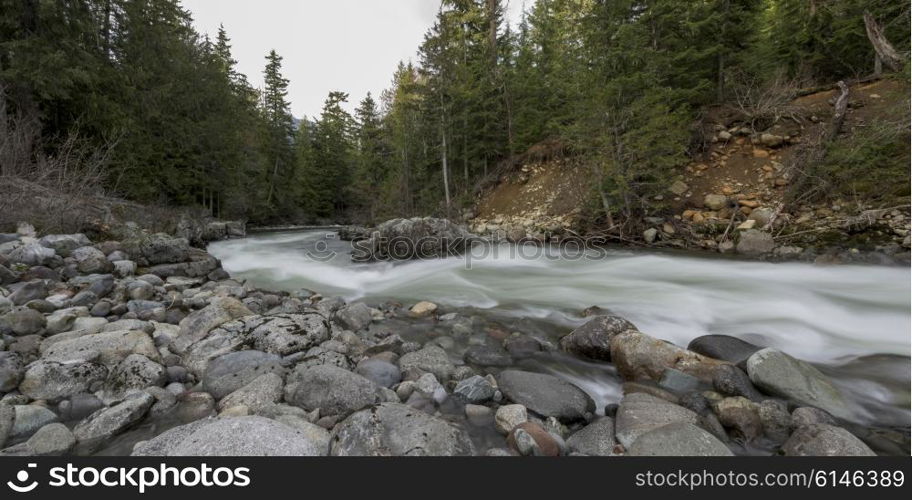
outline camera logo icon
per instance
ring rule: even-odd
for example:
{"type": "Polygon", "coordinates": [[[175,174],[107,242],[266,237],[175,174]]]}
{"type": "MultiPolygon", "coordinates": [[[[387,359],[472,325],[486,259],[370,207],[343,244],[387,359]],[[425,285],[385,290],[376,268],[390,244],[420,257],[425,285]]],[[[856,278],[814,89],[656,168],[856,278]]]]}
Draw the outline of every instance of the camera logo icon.
{"type": "MultiPolygon", "coordinates": [[[[38,482],[36,481],[26,484],[29,479],[29,474],[28,470],[20,470],[16,475],[15,481],[8,481],[7,486],[14,491],[20,493],[26,493],[32,491],[38,486],[38,482]]],[[[38,464],[30,463],[26,465],[28,469],[36,468],[38,464]]]]}

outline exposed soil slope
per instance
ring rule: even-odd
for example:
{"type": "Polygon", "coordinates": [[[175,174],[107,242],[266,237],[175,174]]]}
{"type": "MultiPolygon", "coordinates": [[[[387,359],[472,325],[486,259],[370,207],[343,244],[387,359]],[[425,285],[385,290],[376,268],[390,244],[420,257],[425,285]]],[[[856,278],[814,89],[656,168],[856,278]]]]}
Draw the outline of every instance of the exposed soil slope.
{"type": "MultiPolygon", "coordinates": [[[[793,158],[829,128],[838,91],[834,89],[811,93],[793,100],[774,123],[761,131],[731,119],[723,108],[710,113],[706,148],[682,169],[663,195],[656,197],[655,214],[642,222],[646,228],[640,243],[661,246],[705,249],[759,255],[775,254],[783,258],[820,258],[821,248],[838,246],[845,250],[884,251],[889,254],[906,254],[909,246],[909,206],[883,206],[883,202],[859,197],[807,204],[784,203],[794,176],[793,158]],[[765,241],[759,248],[739,248],[741,237],[747,231],[764,232],[750,235],[765,241]],[[864,219],[863,231],[845,229],[850,225],[858,229],[858,218],[864,219]]],[[[540,240],[578,232],[577,222],[587,206],[592,207],[594,173],[571,158],[526,164],[500,177],[499,182],[480,196],[471,228],[478,233],[495,235],[512,240],[531,238],[540,240]]],[[[852,86],[849,107],[839,140],[844,140],[894,111],[896,106],[908,106],[909,91],[901,81],[887,79],[852,86]]],[[[908,178],[896,180],[908,186],[908,178]]]]}

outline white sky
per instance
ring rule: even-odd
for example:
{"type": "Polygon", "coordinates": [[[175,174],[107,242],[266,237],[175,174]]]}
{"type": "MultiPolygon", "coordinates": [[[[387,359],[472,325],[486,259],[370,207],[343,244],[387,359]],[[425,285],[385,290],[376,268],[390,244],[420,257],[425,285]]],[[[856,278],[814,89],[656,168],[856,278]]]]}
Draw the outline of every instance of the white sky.
{"type": "MultiPolygon", "coordinates": [[[[258,88],[262,86],[262,73],[267,52],[274,48],[283,58],[283,75],[290,80],[289,98],[294,116],[318,117],[329,90],[340,90],[350,94],[348,109],[352,110],[369,90],[377,99],[382,90],[389,87],[398,61],[417,60],[416,53],[426,31],[432,25],[439,6],[439,0],[183,0],[182,5],[191,12],[197,30],[214,38],[220,23],[224,25],[232,42],[234,59],[238,60],[238,68],[258,88]]],[[[508,8],[510,20],[518,20],[523,0],[510,0],[508,8]]]]}

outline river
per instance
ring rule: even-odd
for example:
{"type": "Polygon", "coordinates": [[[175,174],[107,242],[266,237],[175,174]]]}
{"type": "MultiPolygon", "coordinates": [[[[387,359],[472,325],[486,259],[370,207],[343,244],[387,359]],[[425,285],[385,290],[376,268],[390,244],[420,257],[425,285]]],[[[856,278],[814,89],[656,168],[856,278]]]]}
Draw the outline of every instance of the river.
{"type": "MultiPolygon", "coordinates": [[[[302,288],[376,305],[391,299],[407,304],[427,300],[440,304],[444,311],[467,311],[507,321],[512,318],[517,326],[549,330],[559,337],[585,321],[581,314],[584,308],[598,306],[635,323],[641,331],[683,346],[700,335],[722,334],[735,336],[759,345],[775,347],[795,357],[812,362],[831,377],[855,404],[858,421],[873,425],[905,427],[909,426],[910,384],[910,273],[909,267],[824,266],[802,263],[767,263],[689,255],[621,250],[606,251],[595,258],[554,258],[558,253],[506,245],[486,248],[467,257],[394,263],[351,263],[349,244],[324,231],[261,234],[244,239],[215,242],[208,249],[234,277],[248,280],[258,287],[291,291],[302,288]]],[[[584,362],[557,354],[536,367],[563,376],[584,388],[601,404],[618,401],[621,384],[610,367],[584,362]]]]}

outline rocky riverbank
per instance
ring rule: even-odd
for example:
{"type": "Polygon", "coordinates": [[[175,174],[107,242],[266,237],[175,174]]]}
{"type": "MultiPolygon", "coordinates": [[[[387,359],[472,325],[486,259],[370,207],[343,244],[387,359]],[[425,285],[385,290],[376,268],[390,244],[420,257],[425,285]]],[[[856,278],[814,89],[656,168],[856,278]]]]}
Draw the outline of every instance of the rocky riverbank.
{"type": "MultiPolygon", "coordinates": [[[[783,226],[776,226],[769,209],[761,208],[752,212],[753,219],[739,225],[729,225],[730,220],[714,216],[701,219],[698,227],[689,221],[669,221],[659,218],[650,218],[645,223],[655,226],[645,230],[641,238],[626,240],[577,232],[569,218],[496,218],[490,221],[473,219],[463,226],[444,219],[428,218],[396,219],[384,222],[376,227],[344,226],[337,231],[341,239],[354,242],[355,260],[408,260],[420,253],[422,258],[462,254],[469,246],[465,242],[515,243],[541,245],[566,245],[568,249],[614,247],[694,252],[710,255],[724,254],[741,259],[781,262],[793,261],[834,264],[908,265],[910,261],[909,209],[871,210],[856,216],[806,216],[798,226],[791,226],[783,237],[794,236],[787,245],[779,240],[783,226]],[[461,246],[449,245],[447,249],[440,246],[440,242],[463,242],[461,246]],[[414,242],[423,242],[420,249],[414,242]],[[682,234],[680,223],[686,225],[682,234]]],[[[721,196],[718,202],[724,204],[737,204],[735,200],[721,196]]]]}
{"type": "MultiPolygon", "coordinates": [[[[622,238],[593,234],[591,238],[604,238],[605,243],[637,248],[674,249],[715,254],[725,254],[751,260],[816,262],[822,264],[857,263],[862,264],[907,265],[910,261],[910,217],[908,207],[892,209],[873,209],[857,212],[842,206],[811,208],[791,217],[787,225],[775,209],[761,206],[743,195],[707,195],[704,210],[687,209],[681,215],[670,218],[648,217],[641,222],[648,228],[638,235],[622,238]]],[[[546,243],[587,237],[586,232],[577,227],[574,216],[538,216],[534,215],[469,220],[468,227],[475,233],[493,241],[546,243]]]]}
{"type": "Polygon", "coordinates": [[[128,454],[149,456],[214,455],[394,456],[399,455],[717,455],[750,454],[832,455],[909,454],[909,429],[872,429],[856,424],[854,409],[837,387],[814,367],[784,353],[723,336],[698,337],[685,349],[648,336],[628,321],[598,312],[585,325],[552,338],[530,329],[511,332],[461,310],[446,311],[432,303],[365,305],[304,291],[292,293],[262,290],[230,277],[215,258],[182,239],[162,234],[138,234],[130,240],[93,242],[83,235],[35,235],[26,230],[0,237],[0,455],[128,454]],[[600,408],[584,390],[562,378],[534,371],[525,361],[547,356],[567,356],[611,367],[624,382],[622,397],[600,408]]]}

